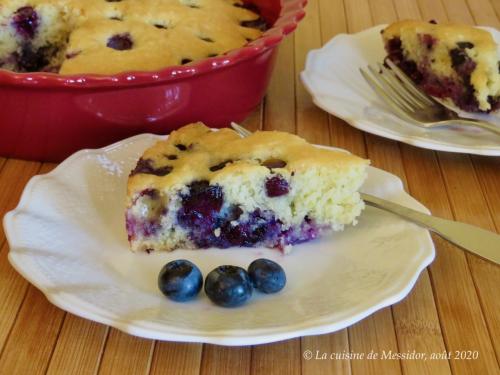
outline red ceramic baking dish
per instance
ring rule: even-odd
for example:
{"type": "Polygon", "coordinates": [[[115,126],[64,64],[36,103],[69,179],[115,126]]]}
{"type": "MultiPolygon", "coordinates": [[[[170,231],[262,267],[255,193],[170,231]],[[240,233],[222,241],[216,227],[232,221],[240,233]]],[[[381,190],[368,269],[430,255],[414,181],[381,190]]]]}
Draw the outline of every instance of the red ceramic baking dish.
{"type": "Polygon", "coordinates": [[[264,95],[273,69],[278,45],[285,35],[291,33],[305,14],[303,10],[308,0],[251,0],[270,27],[262,37],[241,48],[220,56],[183,66],[168,67],[160,71],[150,72],[128,72],[110,76],[88,75],[63,76],[52,73],[14,73],[0,69],[0,155],[4,156],[45,161],[59,161],[80,148],[97,148],[138,133],[149,133],[164,134],[190,122],[201,121],[213,127],[227,126],[232,121],[241,121],[256,107],[264,95]]]}

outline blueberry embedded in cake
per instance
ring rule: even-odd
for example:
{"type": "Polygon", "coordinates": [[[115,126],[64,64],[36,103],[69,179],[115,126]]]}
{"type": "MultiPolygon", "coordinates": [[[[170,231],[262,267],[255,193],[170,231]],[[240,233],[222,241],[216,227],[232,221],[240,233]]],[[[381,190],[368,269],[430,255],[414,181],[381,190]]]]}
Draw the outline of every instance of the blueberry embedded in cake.
{"type": "Polygon", "coordinates": [[[267,25],[256,9],[239,1],[215,0],[91,0],[85,1],[63,0],[6,0],[0,2],[0,68],[20,72],[48,71],[63,74],[92,73],[103,74],[113,74],[125,71],[151,71],[174,65],[182,65],[203,59],[218,56],[240,47],[261,36],[267,25]]]}
{"type": "Polygon", "coordinates": [[[288,133],[264,131],[258,132],[246,138],[241,138],[233,130],[223,129],[214,133],[200,122],[183,127],[172,133],[167,140],[159,142],[144,152],[129,176],[126,215],[126,227],[132,251],[172,250],[179,248],[218,248],[263,246],[287,251],[291,245],[311,240],[328,231],[340,231],[346,225],[355,223],[365,205],[357,192],[365,178],[368,161],[349,154],[314,147],[301,138],[288,133]]]}
{"type": "Polygon", "coordinates": [[[451,100],[456,106],[465,111],[472,112],[488,112],[496,110],[500,107],[500,79],[497,46],[489,32],[473,27],[462,25],[429,23],[417,21],[400,21],[390,25],[381,32],[388,58],[398,66],[416,83],[428,94],[443,99],[451,100]]]}

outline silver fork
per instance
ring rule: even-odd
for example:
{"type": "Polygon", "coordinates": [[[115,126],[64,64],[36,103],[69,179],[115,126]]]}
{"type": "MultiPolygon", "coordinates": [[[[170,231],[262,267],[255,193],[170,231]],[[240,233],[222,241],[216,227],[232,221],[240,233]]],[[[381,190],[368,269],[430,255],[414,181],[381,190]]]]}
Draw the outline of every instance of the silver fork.
{"type": "MultiPolygon", "coordinates": [[[[379,198],[365,193],[360,193],[362,199],[369,205],[393,213],[434,232],[447,240],[463,249],[495,263],[500,265],[500,235],[465,223],[457,222],[433,216],[405,207],[396,203],[379,198]]],[[[233,122],[232,121],[231,126],[241,137],[249,137],[252,133],[243,127],[233,122]]]]}
{"type": "Polygon", "coordinates": [[[430,128],[461,124],[469,125],[481,128],[500,135],[500,127],[484,121],[465,118],[461,117],[421,91],[406,75],[403,71],[396,66],[393,62],[387,59],[386,62],[390,69],[379,63],[376,68],[372,65],[368,65],[367,69],[360,68],[361,74],[377,95],[381,97],[388,106],[398,115],[416,125],[425,128],[430,128]]]}

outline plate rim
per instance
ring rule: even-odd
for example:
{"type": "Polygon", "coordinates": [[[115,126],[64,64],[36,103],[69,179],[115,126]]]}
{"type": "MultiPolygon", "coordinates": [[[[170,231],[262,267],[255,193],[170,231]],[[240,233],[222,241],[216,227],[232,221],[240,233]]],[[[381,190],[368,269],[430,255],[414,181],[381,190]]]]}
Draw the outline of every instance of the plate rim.
{"type": "MultiPolygon", "coordinates": [[[[306,89],[313,99],[313,103],[326,112],[339,118],[345,121],[350,125],[365,132],[404,143],[421,148],[440,151],[472,154],[486,156],[500,156],[500,144],[496,147],[476,145],[466,146],[457,146],[447,143],[418,136],[402,135],[385,128],[383,131],[376,127],[372,127],[373,121],[362,119],[356,119],[350,114],[343,110],[341,106],[336,106],[332,108],[326,105],[322,99],[322,95],[315,93],[315,91],[309,77],[313,58],[322,51],[333,48],[338,43],[339,39],[359,39],[375,33],[379,33],[381,29],[385,28],[388,24],[380,24],[352,34],[342,33],[338,34],[328,41],[320,48],[310,50],[307,55],[304,68],[300,73],[300,78],[306,89]]],[[[492,33],[496,33],[500,35],[499,31],[493,28],[485,26],[476,26],[492,33]]],[[[438,131],[440,129],[432,129],[438,131]]]]}
{"type": "MultiPolygon", "coordinates": [[[[403,299],[412,289],[421,273],[435,259],[435,248],[429,232],[424,229],[422,240],[429,251],[419,262],[418,266],[401,281],[384,291],[381,295],[379,302],[370,306],[357,307],[357,313],[338,321],[331,322],[331,315],[291,325],[258,329],[235,329],[199,332],[199,330],[177,329],[150,321],[140,320],[124,320],[115,314],[94,306],[73,294],[65,292],[51,292],[50,287],[54,285],[32,264],[27,264],[19,251],[22,246],[17,245],[14,231],[16,216],[20,213],[28,211],[32,193],[43,180],[59,174],[72,163],[90,155],[100,155],[119,147],[127,147],[127,144],[145,139],[153,140],[165,137],[146,133],[131,137],[102,148],[81,150],[66,159],[50,172],[32,177],[26,185],[17,206],[5,214],[3,221],[4,230],[9,247],[8,258],[15,270],[34,286],[39,289],[52,304],[72,314],[116,328],[126,333],[151,339],[185,342],[199,342],[229,346],[263,344],[297,337],[330,333],[347,327],[383,308],[391,305],[403,299]]],[[[387,174],[398,180],[398,192],[411,200],[420,210],[430,212],[422,204],[412,197],[404,190],[401,180],[396,176],[386,171],[374,167],[370,167],[387,174]]],[[[327,146],[320,147],[335,148],[327,146]]]]}

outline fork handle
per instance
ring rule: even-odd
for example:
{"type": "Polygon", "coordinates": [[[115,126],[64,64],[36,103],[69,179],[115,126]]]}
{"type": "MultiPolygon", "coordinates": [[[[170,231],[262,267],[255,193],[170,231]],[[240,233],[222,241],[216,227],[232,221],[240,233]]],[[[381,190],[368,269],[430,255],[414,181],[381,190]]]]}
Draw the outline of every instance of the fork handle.
{"type": "Polygon", "coordinates": [[[367,194],[361,192],[361,197],[367,204],[390,212],[398,215],[430,230],[463,249],[495,263],[500,265],[500,235],[469,224],[461,223],[425,214],[389,201],[367,194]]]}
{"type": "Polygon", "coordinates": [[[495,125],[481,120],[469,119],[460,118],[456,120],[456,121],[461,123],[470,125],[475,126],[494,133],[498,135],[500,135],[500,127],[499,127],[495,125]]]}

